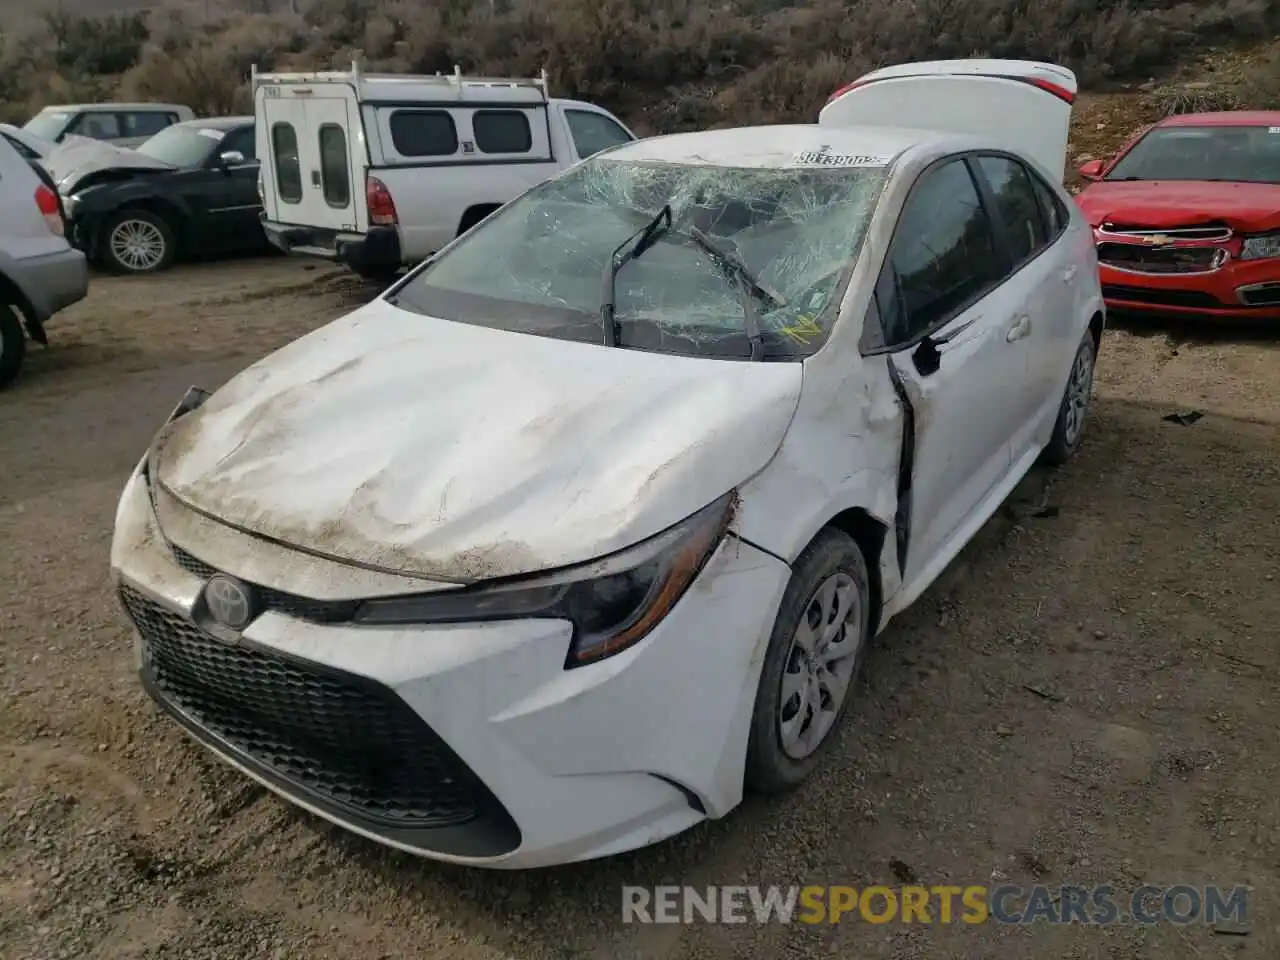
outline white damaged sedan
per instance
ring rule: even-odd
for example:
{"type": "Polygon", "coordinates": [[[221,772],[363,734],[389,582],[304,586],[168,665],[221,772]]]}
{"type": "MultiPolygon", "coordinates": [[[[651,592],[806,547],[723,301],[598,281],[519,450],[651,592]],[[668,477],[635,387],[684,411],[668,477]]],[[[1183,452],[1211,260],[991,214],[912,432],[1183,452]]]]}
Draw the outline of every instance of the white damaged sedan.
{"type": "Polygon", "coordinates": [[[714,131],[636,141],[596,156],[516,199],[372,302],[256,363],[211,395],[193,388],[162,429],[123,491],[110,561],[137,637],[143,685],[176,721],[218,756],[304,808],[367,837],[429,858],[512,869],[594,858],[652,843],[737,807],[746,790],[779,791],[802,781],[834,738],[869,640],[926,589],[1038,459],[1061,464],[1078,448],[1104,318],[1091,231],[1060,185],[1074,77],[1042,63],[919,64],[872,76],[833,97],[818,124],[714,131]]]}

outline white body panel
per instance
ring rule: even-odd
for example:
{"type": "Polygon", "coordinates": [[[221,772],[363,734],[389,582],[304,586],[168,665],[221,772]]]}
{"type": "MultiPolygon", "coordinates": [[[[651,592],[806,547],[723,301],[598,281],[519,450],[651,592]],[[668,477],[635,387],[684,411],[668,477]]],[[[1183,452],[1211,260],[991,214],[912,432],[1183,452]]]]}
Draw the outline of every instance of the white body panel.
{"type": "MultiPolygon", "coordinates": [[[[1001,503],[1046,442],[1077,346],[1101,317],[1102,301],[1080,215],[1061,187],[1051,187],[1068,221],[1030,260],[931,332],[946,341],[937,370],[920,366],[911,347],[868,347],[869,307],[914,187],[932,168],[1004,146],[999,141],[899,129],[836,130],[810,125],[657,137],[617,151],[616,158],[724,166],[776,167],[851,158],[890,171],[826,344],[802,361],[757,363],[647,353],[488,329],[403,311],[384,298],[251,366],[163,435],[150,468],[162,487],[153,508],[142,473],[135,474],[121,500],[112,552],[116,576],[175,614],[194,617],[203,582],[178,563],[165,538],[212,567],[272,589],[314,598],[369,598],[457,591],[467,584],[577,563],[637,543],[736,488],[729,532],[691,586],[651,634],[625,651],[588,666],[564,669],[572,631],[567,621],[530,619],[378,628],[310,623],[269,611],[248,626],[246,642],[372,680],[396,692],[485,782],[520,827],[519,845],[496,856],[470,856],[395,841],[275,784],[286,796],[366,835],[439,859],[508,869],[596,857],[656,841],[739,804],[751,718],[765,650],[794,561],[821,530],[846,510],[857,509],[887,533],[874,570],[884,598],[876,629],[921,594],[1001,503]],[[909,498],[899,480],[904,447],[914,450],[909,498]],[[910,499],[905,558],[893,527],[910,499]]],[[[252,769],[215,742],[212,748],[250,773],[252,769]]]]}
{"type": "Polygon", "coordinates": [[[1005,144],[1010,149],[1034,160],[1061,183],[1064,177],[1071,102],[1077,92],[1077,81],[1072,71],[1056,65],[1024,61],[975,59],[913,63],[884,68],[865,75],[825,105],[819,116],[819,125],[832,127],[895,126],[977,135],[1005,144]]]}

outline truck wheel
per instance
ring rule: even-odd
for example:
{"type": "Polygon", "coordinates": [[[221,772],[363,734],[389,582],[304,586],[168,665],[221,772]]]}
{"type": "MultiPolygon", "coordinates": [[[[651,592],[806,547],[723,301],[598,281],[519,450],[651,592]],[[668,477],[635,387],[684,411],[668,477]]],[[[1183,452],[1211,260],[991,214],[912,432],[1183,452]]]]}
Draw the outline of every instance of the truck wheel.
{"type": "Polygon", "coordinates": [[[26,338],[17,305],[0,302],[0,390],[8,385],[17,375],[22,365],[26,348],[26,338]]]}
{"type": "Polygon", "coordinates": [[[174,230],[163,217],[148,210],[131,209],[119,212],[107,221],[101,235],[100,256],[104,266],[113,272],[129,274],[152,273],[163,270],[170,266],[176,254],[176,239],[174,230]]]}
{"type": "Polygon", "coordinates": [[[353,268],[354,272],[363,280],[369,283],[384,286],[390,285],[399,275],[399,269],[387,267],[366,267],[362,268],[353,268]]]}

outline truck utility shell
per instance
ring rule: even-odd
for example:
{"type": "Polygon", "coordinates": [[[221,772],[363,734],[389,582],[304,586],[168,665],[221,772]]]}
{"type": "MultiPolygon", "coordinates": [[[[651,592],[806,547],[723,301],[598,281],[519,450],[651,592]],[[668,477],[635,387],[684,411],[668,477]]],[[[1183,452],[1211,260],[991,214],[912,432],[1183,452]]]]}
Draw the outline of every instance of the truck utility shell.
{"type": "Polygon", "coordinates": [[[273,243],[287,252],[344,262],[366,277],[379,278],[430,256],[517,195],[599,150],[636,139],[616,118],[592,104],[550,98],[545,75],[530,79],[435,76],[366,74],[355,63],[350,71],[303,74],[253,74],[258,149],[263,159],[264,226],[273,243]]]}

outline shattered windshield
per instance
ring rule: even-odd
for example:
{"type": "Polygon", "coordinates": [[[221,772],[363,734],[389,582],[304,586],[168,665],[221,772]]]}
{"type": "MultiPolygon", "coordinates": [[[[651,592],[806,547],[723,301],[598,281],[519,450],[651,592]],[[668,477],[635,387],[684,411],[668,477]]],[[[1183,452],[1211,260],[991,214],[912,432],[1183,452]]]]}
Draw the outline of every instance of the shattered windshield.
{"type": "Polygon", "coordinates": [[[613,284],[618,346],[688,355],[745,358],[752,354],[745,311],[754,309],[766,358],[783,359],[808,356],[824,343],[886,178],[886,167],[754,168],[613,160],[603,157],[586,161],[513,201],[412,279],[390,299],[401,308],[441,318],[502,329],[587,342],[603,342],[601,314],[611,253],[669,205],[672,221],[639,256],[622,265],[613,284]],[[771,296],[748,305],[748,285],[701,241],[707,239],[737,260],[771,296]]]}
{"type": "Polygon", "coordinates": [[[1280,183],[1280,127],[1250,126],[1214,126],[1208,127],[1177,126],[1153,129],[1125,154],[1107,175],[1105,180],[1154,180],[1280,183]]]}

